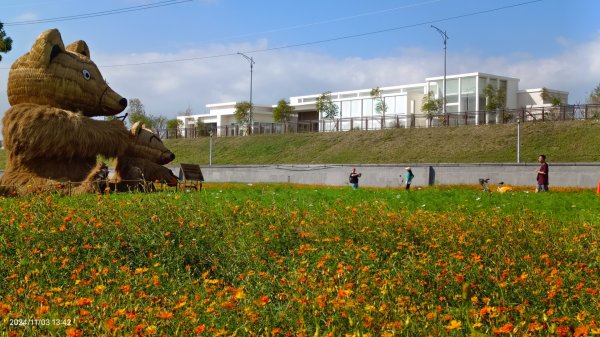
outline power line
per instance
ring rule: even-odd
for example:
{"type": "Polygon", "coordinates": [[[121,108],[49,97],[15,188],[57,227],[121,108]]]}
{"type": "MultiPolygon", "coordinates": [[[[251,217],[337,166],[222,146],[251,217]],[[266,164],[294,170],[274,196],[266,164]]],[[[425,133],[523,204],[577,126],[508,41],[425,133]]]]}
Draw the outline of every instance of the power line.
{"type": "Polygon", "coordinates": [[[4,23],[4,26],[16,26],[37,24],[44,23],[66,21],[84,19],[102,16],[105,16],[130,12],[162,7],[180,4],[190,2],[195,0],[170,0],[166,1],[163,1],[142,5],[128,7],[117,9],[75,15],[52,18],[20,21],[4,23]]]}
{"type": "MultiPolygon", "coordinates": [[[[503,10],[527,5],[544,1],[546,0],[533,0],[529,1],[495,8],[487,10],[483,10],[444,18],[390,28],[367,32],[319,40],[268,48],[245,51],[243,53],[251,53],[268,52],[305,46],[321,44],[343,40],[357,38],[400,30],[410,28],[448,21],[484,14],[495,12],[503,10]]],[[[201,60],[237,55],[237,51],[236,53],[229,53],[189,58],[133,63],[110,65],[102,65],[103,68],[135,66],[170,63],[201,60]]]]}

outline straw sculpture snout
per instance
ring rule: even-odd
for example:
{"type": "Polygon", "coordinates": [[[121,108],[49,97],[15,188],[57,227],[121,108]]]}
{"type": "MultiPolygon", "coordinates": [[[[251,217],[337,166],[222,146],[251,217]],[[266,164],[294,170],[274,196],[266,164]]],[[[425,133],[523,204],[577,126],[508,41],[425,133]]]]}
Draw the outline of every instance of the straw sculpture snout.
{"type": "Polygon", "coordinates": [[[11,105],[30,103],[47,105],[72,111],[77,111],[88,117],[101,116],[111,116],[122,112],[127,106],[127,100],[110,88],[104,79],[98,68],[91,59],[89,48],[84,41],[76,41],[65,47],[58,30],[52,29],[41,34],[35,42],[30,51],[18,59],[12,66],[9,74],[8,97],[11,105]]]}
{"type": "Polygon", "coordinates": [[[140,122],[135,122],[131,128],[131,133],[136,137],[136,143],[145,147],[150,148],[156,150],[157,156],[155,159],[155,163],[162,165],[169,163],[175,159],[175,154],[170,151],[164,144],[158,136],[151,130],[147,128],[140,122]]]}

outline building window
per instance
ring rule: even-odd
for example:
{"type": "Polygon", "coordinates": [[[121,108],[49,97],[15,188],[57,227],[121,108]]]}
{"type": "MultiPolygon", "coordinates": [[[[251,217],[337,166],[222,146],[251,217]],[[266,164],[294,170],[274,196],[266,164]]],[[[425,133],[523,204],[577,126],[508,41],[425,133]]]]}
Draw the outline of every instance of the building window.
{"type": "Polygon", "coordinates": [[[373,99],[369,98],[368,99],[364,99],[362,100],[363,108],[362,116],[365,117],[372,117],[373,115],[373,99]]]}
{"type": "Polygon", "coordinates": [[[350,117],[361,117],[362,115],[362,107],[361,100],[353,100],[351,103],[351,112],[350,117]]]}
{"type": "Polygon", "coordinates": [[[460,103],[460,111],[476,111],[476,77],[467,77],[461,79],[460,98],[461,102],[460,103]]]}
{"type": "Polygon", "coordinates": [[[459,103],[458,102],[458,79],[451,79],[446,81],[446,100],[447,104],[459,103]]]}

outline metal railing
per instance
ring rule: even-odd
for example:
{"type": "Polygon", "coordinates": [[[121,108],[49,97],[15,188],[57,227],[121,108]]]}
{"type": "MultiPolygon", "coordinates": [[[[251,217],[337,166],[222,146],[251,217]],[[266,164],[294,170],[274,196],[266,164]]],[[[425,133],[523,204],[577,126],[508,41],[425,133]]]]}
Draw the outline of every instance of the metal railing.
{"type": "Polygon", "coordinates": [[[330,132],[360,130],[377,130],[397,128],[420,128],[469,125],[506,124],[518,122],[557,121],[600,119],[600,104],[587,104],[585,105],[564,105],[553,107],[523,108],[517,109],[501,109],[493,111],[472,111],[442,114],[385,115],[369,117],[351,117],[315,120],[308,120],[284,123],[272,122],[254,122],[252,126],[240,124],[231,124],[217,128],[213,127],[198,128],[194,127],[158,130],[161,139],[209,137],[211,131],[214,136],[222,137],[255,135],[318,132],[330,132]]]}

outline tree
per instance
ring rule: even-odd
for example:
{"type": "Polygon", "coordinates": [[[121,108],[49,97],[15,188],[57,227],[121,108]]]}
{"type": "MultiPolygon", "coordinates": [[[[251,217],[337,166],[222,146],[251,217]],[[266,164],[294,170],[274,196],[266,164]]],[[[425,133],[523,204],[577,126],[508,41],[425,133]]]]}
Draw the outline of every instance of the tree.
{"type": "MultiPolygon", "coordinates": [[[[506,106],[506,90],[503,88],[499,88],[497,89],[489,83],[484,89],[483,92],[486,98],[485,110],[487,113],[494,112],[498,112],[499,110],[503,110],[501,115],[496,114],[496,123],[500,123],[500,116],[502,122],[505,123],[509,121],[513,118],[513,114],[505,111],[504,110],[506,106]]],[[[486,115],[486,120],[490,117],[486,115]]]]}
{"type": "Polygon", "coordinates": [[[149,128],[153,128],[154,127],[152,119],[146,113],[145,108],[140,99],[136,98],[129,99],[128,109],[128,113],[129,121],[132,125],[138,121],[145,125],[149,128]]]}
{"type": "Polygon", "coordinates": [[[278,122],[282,122],[286,123],[290,121],[295,108],[289,104],[286,100],[282,99],[281,99],[273,110],[273,117],[274,121],[278,122]]]}
{"type": "Polygon", "coordinates": [[[441,98],[435,98],[433,91],[429,91],[423,98],[421,109],[425,114],[427,118],[429,126],[431,126],[434,115],[439,113],[442,107],[443,101],[441,98]]]}
{"type": "Polygon", "coordinates": [[[252,108],[253,107],[251,103],[246,101],[242,101],[235,104],[235,107],[234,116],[236,120],[239,124],[244,125],[247,127],[247,132],[249,133],[251,132],[250,119],[250,112],[252,108]]]}
{"type": "Polygon", "coordinates": [[[552,107],[556,107],[560,106],[562,102],[560,98],[560,97],[552,95],[548,90],[546,87],[542,88],[541,97],[545,102],[550,102],[550,103],[552,107]]]}
{"type": "MultiPolygon", "coordinates": [[[[562,103],[562,101],[559,96],[552,95],[547,88],[543,87],[540,95],[544,102],[548,102],[552,105],[548,113],[548,117],[553,120],[558,120],[562,119],[567,118],[566,112],[561,118],[561,112],[559,108],[562,103]]],[[[570,112],[569,115],[573,115],[570,112]]]]}
{"type": "Polygon", "coordinates": [[[388,107],[383,97],[382,96],[382,92],[379,87],[375,87],[377,88],[373,88],[370,92],[370,95],[374,101],[375,102],[375,111],[376,113],[385,115],[388,109],[388,107]]]}
{"type": "Polygon", "coordinates": [[[183,121],[179,119],[175,118],[167,120],[166,121],[166,127],[169,129],[177,129],[183,126],[183,121]]]}
{"type": "Polygon", "coordinates": [[[587,103],[590,104],[600,104],[600,82],[595,89],[590,94],[587,100],[587,103]]]}
{"type": "Polygon", "coordinates": [[[158,131],[158,130],[162,130],[166,128],[167,124],[167,118],[163,116],[149,116],[150,119],[154,129],[158,131]]]}
{"type": "MultiPolygon", "coordinates": [[[[3,23],[1,21],[0,23],[0,53],[8,53],[12,48],[12,44],[13,40],[10,37],[6,36],[6,34],[3,27],[3,23]]],[[[2,55],[0,55],[0,62],[2,59],[2,55]]]]}
{"type": "Polygon", "coordinates": [[[198,131],[200,135],[205,135],[206,131],[206,126],[202,119],[198,118],[196,121],[196,128],[198,131]]]}
{"type": "MultiPolygon", "coordinates": [[[[600,104],[600,82],[597,87],[590,94],[587,100],[588,105],[589,104],[600,104]]],[[[592,107],[589,109],[589,113],[592,118],[600,118],[600,107],[592,107]]]]}
{"type": "Polygon", "coordinates": [[[331,92],[328,91],[321,94],[317,99],[316,104],[316,108],[318,112],[322,114],[323,118],[329,119],[333,119],[337,116],[338,112],[338,106],[334,104],[331,98],[331,92]]]}
{"type": "Polygon", "coordinates": [[[170,119],[166,120],[166,133],[168,138],[169,134],[173,134],[173,130],[176,138],[182,135],[180,128],[181,127],[183,126],[183,121],[180,120],[176,118],[172,118],[174,119],[170,119]]]}
{"type": "Polygon", "coordinates": [[[489,112],[494,111],[505,108],[506,104],[506,91],[502,88],[495,89],[490,83],[484,89],[484,94],[486,98],[486,102],[485,111],[489,112]]]}

